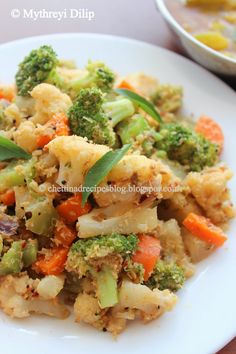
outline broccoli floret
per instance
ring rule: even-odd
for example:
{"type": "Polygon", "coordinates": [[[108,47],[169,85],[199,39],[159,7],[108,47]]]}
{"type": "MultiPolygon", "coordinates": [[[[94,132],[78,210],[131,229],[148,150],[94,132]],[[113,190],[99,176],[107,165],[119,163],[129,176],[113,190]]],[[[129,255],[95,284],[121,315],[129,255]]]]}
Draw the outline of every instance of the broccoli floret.
{"type": "Polygon", "coordinates": [[[89,89],[82,89],[79,94],[76,100],[69,110],[68,113],[69,122],[71,130],[74,134],[87,138],[95,143],[104,145],[113,146],[115,142],[115,134],[112,128],[111,122],[107,114],[103,111],[102,106],[104,99],[103,94],[101,90],[96,88],[89,89]]]}
{"type": "Polygon", "coordinates": [[[188,170],[195,171],[200,171],[206,166],[213,166],[217,162],[218,158],[218,146],[212,143],[202,136],[196,133],[192,130],[180,124],[168,124],[163,127],[160,132],[160,137],[156,144],[157,149],[165,151],[167,155],[170,160],[174,160],[185,166],[188,170]]]}
{"type": "Polygon", "coordinates": [[[98,272],[94,273],[94,278],[96,279],[97,287],[97,295],[99,302],[100,306],[103,310],[103,308],[111,307],[118,303],[117,279],[113,271],[109,266],[102,266],[101,270],[98,272]]]}
{"type": "Polygon", "coordinates": [[[181,87],[165,84],[163,85],[159,85],[157,89],[153,95],[152,94],[151,100],[158,108],[160,112],[164,113],[175,112],[181,107],[182,103],[182,101],[183,91],[181,87]]]}
{"type": "Polygon", "coordinates": [[[74,243],[70,249],[66,265],[66,269],[70,272],[74,272],[80,277],[88,275],[95,280],[97,287],[97,294],[101,308],[104,308],[112,306],[118,302],[117,285],[117,280],[118,276],[117,272],[116,265],[112,263],[112,258],[107,263],[106,258],[108,256],[115,256],[116,254],[122,257],[132,254],[137,248],[138,240],[137,236],[133,234],[126,236],[114,233],[108,236],[102,236],[89,239],[81,239],[74,243]],[[94,262],[99,261],[99,267],[94,266],[94,262]]]}
{"type": "Polygon", "coordinates": [[[137,247],[138,239],[135,234],[131,234],[127,236],[115,233],[108,236],[93,237],[93,238],[76,241],[71,248],[71,253],[76,252],[76,254],[82,256],[86,260],[93,258],[97,258],[104,257],[108,255],[113,253],[117,253],[123,256],[131,254],[135,251],[137,247]]]}
{"type": "Polygon", "coordinates": [[[25,57],[23,61],[19,64],[19,68],[16,74],[16,84],[18,91],[18,95],[23,96],[27,96],[32,89],[39,84],[48,80],[50,74],[52,76],[52,71],[54,72],[58,62],[57,56],[52,47],[45,45],[40,47],[40,48],[36,50],[32,50],[29,55],[25,57]]]}
{"type": "Polygon", "coordinates": [[[87,70],[87,75],[81,79],[73,80],[66,80],[57,72],[57,68],[60,67],[60,63],[55,52],[51,46],[45,45],[37,49],[30,52],[19,65],[19,68],[16,74],[16,84],[18,91],[18,95],[23,96],[28,96],[31,90],[40,83],[45,82],[53,84],[69,94],[74,98],[82,88],[97,87],[104,91],[109,91],[113,86],[115,78],[114,73],[101,62],[94,62],[96,63],[89,62],[86,68],[87,70]]]}
{"type": "Polygon", "coordinates": [[[184,273],[183,269],[174,263],[166,263],[162,261],[158,261],[154,269],[154,272],[145,284],[152,289],[157,288],[160,290],[170,289],[168,290],[175,292],[180,289],[181,289],[184,283],[185,279],[184,273]]]}
{"type": "Polygon", "coordinates": [[[103,259],[103,258],[113,254],[118,254],[123,257],[130,255],[136,250],[138,242],[137,236],[133,234],[126,236],[120,234],[114,233],[107,236],[106,235],[87,239],[81,239],[74,243],[71,248],[69,254],[67,262],[67,267],[70,271],[74,271],[81,276],[85,275],[92,265],[94,259],[103,259]]]}
{"type": "Polygon", "coordinates": [[[117,100],[109,101],[105,102],[102,106],[102,107],[104,111],[108,116],[111,120],[112,127],[114,127],[119,123],[125,119],[131,116],[135,113],[135,108],[133,104],[129,99],[125,98],[121,98],[120,100],[119,96],[117,100]]]}
{"type": "Polygon", "coordinates": [[[71,89],[76,91],[77,92],[81,90],[83,88],[87,88],[96,87],[101,89],[101,90],[106,92],[112,89],[114,83],[115,77],[114,73],[103,63],[101,62],[95,62],[89,61],[87,66],[86,67],[87,71],[87,75],[86,76],[71,82],[71,89]]]}
{"type": "Polygon", "coordinates": [[[144,269],[143,265],[140,263],[133,262],[133,261],[129,255],[128,257],[126,257],[124,264],[124,268],[123,268],[128,277],[134,282],[137,283],[143,283],[145,270],[144,269]]]}

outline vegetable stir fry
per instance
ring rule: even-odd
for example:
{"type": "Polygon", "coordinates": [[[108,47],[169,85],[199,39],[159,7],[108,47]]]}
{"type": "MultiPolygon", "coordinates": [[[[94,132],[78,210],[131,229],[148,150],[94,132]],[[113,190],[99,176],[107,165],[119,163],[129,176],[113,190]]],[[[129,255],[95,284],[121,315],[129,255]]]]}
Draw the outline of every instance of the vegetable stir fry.
{"type": "Polygon", "coordinates": [[[196,123],[181,115],[183,88],[160,83],[154,78],[139,73],[121,77],[103,63],[89,61],[84,70],[69,62],[60,60],[52,47],[45,45],[28,54],[19,65],[14,86],[0,86],[0,306],[5,313],[14,318],[25,318],[34,313],[66,318],[73,310],[77,322],[85,322],[98,329],[117,335],[126,327],[127,322],[138,318],[145,322],[153,320],[172,309],[177,301],[177,293],[194,273],[194,264],[207,257],[218,247],[222,246],[227,240],[222,228],[235,214],[227,184],[233,173],[220,161],[224,145],[224,135],[219,125],[211,117],[201,116],[196,123]]]}

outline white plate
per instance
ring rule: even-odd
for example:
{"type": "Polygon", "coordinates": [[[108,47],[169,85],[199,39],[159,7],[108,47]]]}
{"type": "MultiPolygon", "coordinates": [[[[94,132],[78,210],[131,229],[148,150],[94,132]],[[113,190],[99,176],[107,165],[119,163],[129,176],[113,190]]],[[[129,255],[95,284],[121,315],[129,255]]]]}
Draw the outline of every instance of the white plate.
{"type": "MultiPolygon", "coordinates": [[[[97,331],[85,325],[80,325],[73,323],[72,318],[62,321],[45,317],[34,317],[24,320],[12,320],[0,312],[1,353],[6,354],[23,354],[31,352],[35,354],[49,354],[53,353],[62,354],[128,354],[205,354],[214,353],[222,347],[236,335],[236,308],[235,304],[236,286],[235,280],[236,260],[236,239],[234,233],[236,226],[235,222],[230,228],[229,240],[225,246],[210,257],[198,265],[196,275],[187,282],[183,290],[179,292],[179,302],[173,311],[147,325],[139,323],[131,323],[125,331],[115,342],[109,334],[97,331]]],[[[51,44],[62,58],[71,58],[76,59],[79,65],[84,65],[89,58],[103,60],[116,71],[122,74],[133,72],[142,71],[154,76],[165,82],[184,85],[185,93],[185,112],[190,113],[195,112],[196,116],[204,113],[213,117],[220,123],[224,130],[226,143],[225,154],[225,159],[231,167],[235,167],[236,163],[235,127],[236,111],[235,107],[236,95],[232,90],[218,79],[197,65],[186,59],[168,51],[141,42],[109,36],[78,34],[67,34],[30,38],[10,43],[0,46],[0,82],[12,82],[16,71],[17,63],[32,49],[46,43],[51,44]]],[[[236,194],[236,185],[234,181],[231,185],[234,201],[236,194]]]]}

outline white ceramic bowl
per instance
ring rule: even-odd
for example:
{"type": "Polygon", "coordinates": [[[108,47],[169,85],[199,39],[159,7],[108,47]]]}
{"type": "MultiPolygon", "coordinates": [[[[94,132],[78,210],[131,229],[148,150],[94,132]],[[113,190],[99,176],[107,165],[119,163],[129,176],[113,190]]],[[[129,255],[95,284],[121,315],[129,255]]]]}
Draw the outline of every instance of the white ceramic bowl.
{"type": "Polygon", "coordinates": [[[177,35],[184,49],[191,58],[208,69],[217,73],[229,76],[236,76],[236,59],[229,58],[218,52],[208,47],[199,41],[194,38],[193,36],[183,29],[183,27],[177,22],[169,11],[165,3],[165,0],[155,0],[158,8],[169,26],[177,35]]]}

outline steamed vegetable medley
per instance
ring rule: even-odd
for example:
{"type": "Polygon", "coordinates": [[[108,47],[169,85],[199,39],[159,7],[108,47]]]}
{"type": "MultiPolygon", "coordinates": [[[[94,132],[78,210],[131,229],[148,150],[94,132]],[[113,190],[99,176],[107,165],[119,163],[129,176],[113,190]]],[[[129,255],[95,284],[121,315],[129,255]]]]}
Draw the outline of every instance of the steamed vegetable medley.
{"type": "Polygon", "coordinates": [[[236,59],[236,0],[188,0],[184,1],[180,0],[166,0],[168,8],[174,17],[186,31],[193,35],[196,39],[212,49],[213,49],[231,58],[236,59]]]}
{"type": "Polygon", "coordinates": [[[103,63],[89,61],[85,69],[80,69],[72,62],[60,60],[52,48],[45,45],[29,53],[18,66],[15,85],[0,87],[0,306],[3,311],[14,318],[23,318],[35,313],[64,318],[73,310],[77,322],[85,322],[99,329],[116,335],[124,329],[128,321],[138,318],[145,322],[155,319],[175,306],[177,299],[177,292],[194,272],[194,264],[207,257],[228,239],[221,228],[235,215],[227,185],[233,173],[219,160],[225,140],[220,126],[210,117],[202,116],[194,123],[187,117],[181,117],[182,88],[160,83],[155,79],[140,73],[120,77],[103,63]]]}

